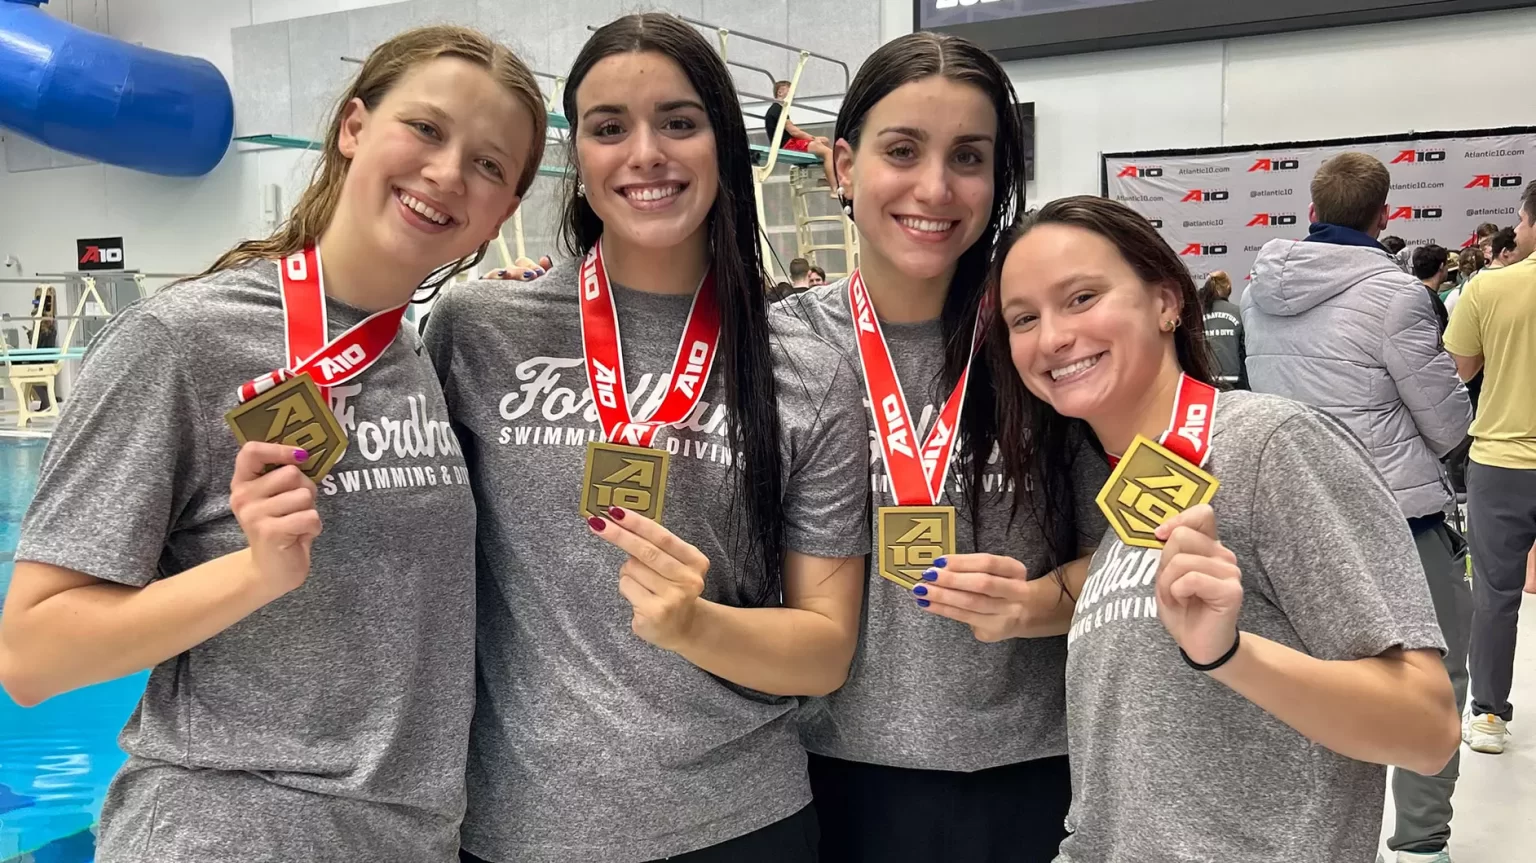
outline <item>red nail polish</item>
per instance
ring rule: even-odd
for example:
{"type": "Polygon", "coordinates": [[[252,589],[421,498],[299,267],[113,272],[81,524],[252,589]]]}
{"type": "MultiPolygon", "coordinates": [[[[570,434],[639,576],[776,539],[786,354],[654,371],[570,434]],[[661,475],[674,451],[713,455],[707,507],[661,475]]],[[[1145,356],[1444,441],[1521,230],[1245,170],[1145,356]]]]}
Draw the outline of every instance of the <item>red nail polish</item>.
{"type": "Polygon", "coordinates": [[[306,462],[309,456],[306,450],[302,449],[296,449],[294,452],[294,457],[296,461],[301,463],[306,462]]]}
{"type": "Polygon", "coordinates": [[[618,507],[610,507],[608,511],[609,515],[616,521],[622,521],[624,517],[625,511],[618,507]]]}
{"type": "Polygon", "coordinates": [[[590,526],[594,531],[601,532],[605,529],[606,523],[603,519],[595,517],[591,517],[587,520],[590,526]]]}

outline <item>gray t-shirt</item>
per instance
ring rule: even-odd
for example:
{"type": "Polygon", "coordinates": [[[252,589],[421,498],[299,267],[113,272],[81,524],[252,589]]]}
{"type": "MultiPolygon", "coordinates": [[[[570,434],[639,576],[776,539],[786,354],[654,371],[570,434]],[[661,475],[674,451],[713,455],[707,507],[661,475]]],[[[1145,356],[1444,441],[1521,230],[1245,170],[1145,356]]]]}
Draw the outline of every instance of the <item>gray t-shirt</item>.
{"type": "MultiPolygon", "coordinates": [[[[121,736],[130,758],[105,800],[100,860],[204,863],[320,859],[447,863],[455,857],[473,687],[473,496],[436,378],[408,324],[377,363],[352,383],[331,390],[332,405],[352,443],[319,490],[317,506],[323,522],[306,583],[196,647],[153,668],[143,700],[121,736]]],[[[44,461],[37,493],[24,522],[16,559],[54,564],[114,582],[142,587],[248,545],[227,501],[237,444],[224,419],[242,382],[282,365],[285,345],[276,263],[263,262],[165,289],[117,314],[91,346],[44,461]]],[[[366,312],[328,300],[332,337],[366,317],[366,312]]]]}
{"type": "MultiPolygon", "coordinates": [[[[968,626],[921,610],[910,592],[878,575],[873,555],[868,573],[860,643],[848,681],[837,693],[810,701],[801,716],[802,740],[810,752],[846,760],[909,768],[972,771],[1067,753],[1064,674],[1065,638],[1017,639],[991,644],[978,641],[968,626]]],[[[1047,574],[1048,548],[1027,504],[1021,505],[1018,520],[1009,523],[1012,500],[997,453],[983,479],[983,511],[978,534],[959,481],[967,467],[957,452],[941,504],[957,506],[957,551],[993,553],[1019,559],[1036,578],[1047,574]]],[[[939,321],[910,324],[881,323],[919,438],[926,436],[948,392],[937,393],[944,354],[944,339],[939,321]]],[[[775,306],[775,314],[808,321],[818,333],[847,352],[851,365],[859,362],[845,279],[798,295],[775,306]]],[[[1077,518],[1086,554],[1106,525],[1092,498],[1109,472],[1102,458],[1086,450],[1076,461],[1077,518]]],[[[860,377],[854,383],[867,454],[872,507],[896,505],[860,377]]]]}
{"type": "MultiPolygon", "coordinates": [[[[759,694],[716,678],[681,657],[648,644],[630,632],[632,609],[617,589],[624,553],[591,533],[578,512],[586,444],[601,434],[584,371],[576,262],[565,261],[534,283],[478,282],[447,290],[430,318],[427,340],[462,438],[482,516],[479,533],[479,683],[468,776],[469,804],[462,837],[466,850],[487,860],[522,863],[651,860],[714,845],[792,815],[810,801],[804,755],[795,735],[796,699],[759,694]]],[[[820,557],[859,556],[868,552],[861,424],[844,398],[851,369],[805,327],[775,326],[774,350],[784,448],[785,492],[782,511],[788,549],[820,557]]],[[[743,583],[758,567],[737,540],[745,525],[727,435],[723,363],[716,363],[693,417],[658,434],[654,445],[671,451],[665,518],[668,527],[711,559],[704,598],[738,606],[747,604],[743,583]]],[[[663,396],[692,298],[641,293],[615,285],[628,393],[639,416],[663,396]]]]}
{"type": "MultiPolygon", "coordinates": [[[[1370,863],[1376,854],[1387,768],[1349,759],[1313,743],[1227,686],[1188,667],[1157,615],[1154,583],[1160,550],[1127,547],[1108,532],[1093,561],[1069,638],[1068,705],[1074,797],[1067,838],[1058,863],[1232,863],[1370,863]]],[[[1240,629],[1329,661],[1377,656],[1390,648],[1444,648],[1415,544],[1387,485],[1356,438],[1329,416],[1278,397],[1233,391],[1218,397],[1208,470],[1223,483],[1212,502],[1222,543],[1235,554],[1244,578],[1240,629]]]]}

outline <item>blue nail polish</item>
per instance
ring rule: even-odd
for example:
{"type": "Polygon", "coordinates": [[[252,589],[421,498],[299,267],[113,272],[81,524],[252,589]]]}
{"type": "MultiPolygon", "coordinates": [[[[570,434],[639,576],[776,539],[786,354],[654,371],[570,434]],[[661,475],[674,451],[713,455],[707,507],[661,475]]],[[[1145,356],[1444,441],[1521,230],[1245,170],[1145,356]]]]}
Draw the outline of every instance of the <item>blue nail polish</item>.
{"type": "Polygon", "coordinates": [[[530,270],[526,270],[522,273],[525,279],[532,279],[537,277],[534,272],[530,270]]]}
{"type": "Polygon", "coordinates": [[[539,276],[545,275],[547,271],[542,267],[538,267],[534,272],[539,276]]]}
{"type": "Polygon", "coordinates": [[[937,581],[938,573],[937,569],[930,568],[923,573],[923,579],[927,581],[937,581]]]}
{"type": "Polygon", "coordinates": [[[934,561],[934,568],[945,568],[947,561],[947,557],[941,556],[934,561]]]}
{"type": "Polygon", "coordinates": [[[920,584],[913,588],[913,593],[919,596],[926,596],[928,592],[928,588],[925,586],[920,584]]]}
{"type": "Polygon", "coordinates": [[[925,599],[918,599],[917,603],[919,607],[926,608],[930,606],[930,601],[925,599]]]}

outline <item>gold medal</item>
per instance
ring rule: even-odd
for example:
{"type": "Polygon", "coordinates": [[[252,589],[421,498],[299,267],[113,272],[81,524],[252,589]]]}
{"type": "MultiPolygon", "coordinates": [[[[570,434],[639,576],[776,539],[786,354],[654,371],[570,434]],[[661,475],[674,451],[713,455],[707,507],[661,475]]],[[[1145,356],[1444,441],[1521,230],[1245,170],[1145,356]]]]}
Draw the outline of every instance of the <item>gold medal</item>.
{"type": "Polygon", "coordinates": [[[1159,444],[1142,436],[1137,436],[1095,499],[1121,541],[1126,545],[1147,548],[1161,548],[1164,544],[1153,535],[1156,528],[1191,507],[1209,502],[1221,484],[1215,477],[1159,444]]]}
{"type": "Polygon", "coordinates": [[[240,405],[226,414],[226,419],[241,446],[252,440],[280,444],[307,451],[309,458],[297,467],[312,480],[319,483],[344,454],[349,440],[309,374],[299,374],[240,405]]]}
{"type": "Polygon", "coordinates": [[[662,519],[670,454],[664,450],[591,441],[587,447],[581,502],[582,516],[608,518],[608,507],[616,506],[638,513],[659,523],[662,519]]]}
{"type": "Polygon", "coordinates": [[[883,506],[878,509],[878,571],[881,576],[909,590],[922,581],[922,573],[933,565],[938,558],[955,553],[955,508],[950,506],[883,506]]]}

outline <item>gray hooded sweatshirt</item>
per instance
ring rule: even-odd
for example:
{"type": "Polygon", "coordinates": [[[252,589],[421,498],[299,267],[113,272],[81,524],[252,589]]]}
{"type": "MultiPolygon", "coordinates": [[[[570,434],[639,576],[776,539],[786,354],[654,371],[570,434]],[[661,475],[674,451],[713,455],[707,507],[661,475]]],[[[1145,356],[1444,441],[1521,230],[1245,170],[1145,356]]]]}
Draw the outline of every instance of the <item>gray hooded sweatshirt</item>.
{"type": "Polygon", "coordinates": [[[1465,440],[1473,410],[1451,357],[1442,349],[1437,319],[1423,284],[1401,270],[1392,256],[1380,248],[1277,239],[1266,244],[1257,257],[1252,280],[1239,301],[1245,327],[1249,380],[1253,391],[1277,394],[1327,411],[1345,423],[1367,447],[1408,519],[1442,512],[1454,499],[1439,459],[1465,440]]]}

